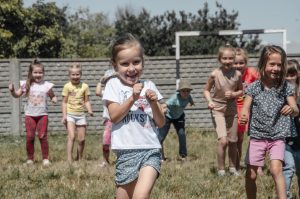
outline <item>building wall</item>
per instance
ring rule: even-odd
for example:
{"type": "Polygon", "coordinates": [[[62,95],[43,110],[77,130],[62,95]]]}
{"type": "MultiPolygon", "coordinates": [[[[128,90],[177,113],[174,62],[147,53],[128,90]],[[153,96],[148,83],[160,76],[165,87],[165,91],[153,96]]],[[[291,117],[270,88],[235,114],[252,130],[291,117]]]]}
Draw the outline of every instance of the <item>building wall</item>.
{"type": "MultiPolygon", "coordinates": [[[[61,123],[61,92],[64,84],[68,82],[68,66],[73,62],[79,62],[82,66],[83,70],[82,81],[88,83],[92,94],[90,97],[95,117],[88,117],[88,133],[99,133],[103,131],[102,122],[102,112],[103,108],[101,99],[95,95],[95,88],[100,78],[110,66],[108,59],[40,59],[45,67],[45,80],[55,83],[54,90],[59,102],[53,106],[49,100],[49,124],[48,131],[51,133],[66,133],[65,127],[61,123]]],[[[27,76],[28,66],[32,60],[26,59],[12,60],[0,60],[0,72],[1,76],[0,83],[0,134],[11,134],[22,135],[25,133],[24,122],[24,114],[23,110],[24,102],[24,98],[18,99],[11,98],[8,88],[9,81],[14,83],[18,89],[19,85],[19,80],[26,79],[27,76]]],[[[207,108],[207,104],[203,96],[203,88],[206,82],[208,76],[211,71],[218,66],[217,60],[216,56],[200,56],[196,57],[183,57],[180,61],[180,77],[189,79],[193,87],[192,95],[195,102],[195,107],[187,107],[186,111],[186,128],[198,128],[209,129],[213,127],[211,120],[210,112],[207,108]]],[[[150,57],[145,59],[145,68],[142,78],[152,80],[157,86],[162,95],[166,99],[176,91],[176,62],[174,57],[150,57]]],[[[257,57],[254,56],[249,58],[249,65],[254,67],[257,63],[257,57]]],[[[300,54],[296,55],[289,55],[289,58],[297,59],[300,63],[300,54]]]]}

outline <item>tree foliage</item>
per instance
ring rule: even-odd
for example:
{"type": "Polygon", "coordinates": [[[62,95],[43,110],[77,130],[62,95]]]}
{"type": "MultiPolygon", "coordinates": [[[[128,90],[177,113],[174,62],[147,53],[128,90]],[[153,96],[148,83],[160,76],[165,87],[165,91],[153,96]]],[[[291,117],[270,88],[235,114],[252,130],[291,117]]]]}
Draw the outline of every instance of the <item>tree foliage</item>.
{"type": "Polygon", "coordinates": [[[80,8],[78,11],[68,17],[68,27],[65,33],[66,44],[70,46],[65,46],[65,52],[61,53],[63,57],[88,57],[92,58],[97,57],[103,57],[108,55],[108,47],[110,38],[114,36],[114,28],[109,24],[106,16],[101,13],[90,14],[89,9],[80,8]]]}
{"type": "MultiPolygon", "coordinates": [[[[144,46],[146,54],[150,56],[167,56],[175,54],[175,50],[172,46],[175,42],[175,31],[191,31],[216,32],[219,30],[237,30],[240,24],[237,22],[238,12],[234,11],[229,13],[223,8],[221,4],[216,3],[216,11],[212,14],[209,12],[208,3],[204,3],[203,8],[199,9],[196,14],[181,11],[177,13],[174,11],[167,11],[161,15],[151,16],[149,12],[144,8],[136,13],[129,7],[119,8],[116,15],[116,20],[114,24],[109,24],[107,16],[102,13],[90,13],[89,9],[81,8],[74,13],[68,14],[68,7],[59,8],[54,2],[45,3],[44,0],[38,0],[28,8],[23,8],[23,0],[0,0],[0,58],[21,57],[21,58],[44,57],[52,58],[59,57],[83,57],[87,58],[102,57],[108,56],[111,41],[115,37],[128,32],[138,36],[144,46]]],[[[185,37],[181,38],[181,55],[210,54],[214,54],[218,48],[226,43],[246,48],[249,52],[253,52],[258,49],[260,42],[258,35],[228,36],[220,36],[206,35],[208,36],[190,37],[185,37]]]]}
{"type": "MultiPolygon", "coordinates": [[[[146,54],[150,56],[165,55],[174,55],[175,52],[172,46],[175,42],[175,31],[187,31],[216,32],[220,30],[237,30],[240,24],[236,21],[239,13],[233,10],[230,14],[223,8],[221,4],[216,3],[217,11],[212,15],[209,14],[208,3],[204,3],[203,8],[198,10],[197,14],[187,13],[184,11],[180,11],[178,16],[175,11],[168,11],[161,15],[151,17],[149,13],[144,8],[139,14],[134,14],[129,8],[119,9],[115,25],[116,29],[116,36],[120,35],[125,32],[129,32],[139,37],[144,45],[146,54]]],[[[257,35],[253,36],[251,35],[246,37],[206,35],[208,36],[190,37],[181,38],[181,54],[184,55],[207,54],[214,54],[220,46],[229,43],[234,46],[246,47],[251,52],[253,52],[255,48],[260,42],[257,35]]]]}

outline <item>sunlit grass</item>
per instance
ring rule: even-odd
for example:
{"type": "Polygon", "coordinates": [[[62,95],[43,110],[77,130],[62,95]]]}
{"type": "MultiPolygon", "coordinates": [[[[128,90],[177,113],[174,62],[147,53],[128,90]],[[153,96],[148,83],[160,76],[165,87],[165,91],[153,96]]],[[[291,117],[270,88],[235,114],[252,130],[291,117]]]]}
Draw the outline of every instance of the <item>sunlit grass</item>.
{"type": "MultiPolygon", "coordinates": [[[[99,165],[102,157],[100,141],[101,135],[87,135],[86,146],[84,153],[84,160],[69,165],[66,161],[66,135],[49,135],[50,159],[52,163],[49,167],[42,167],[41,160],[40,145],[36,138],[35,151],[35,162],[33,166],[23,165],[26,161],[25,141],[25,137],[0,137],[0,198],[24,199],[25,198],[33,199],[38,198],[89,198],[112,199],[115,197],[114,171],[114,166],[106,168],[100,168],[99,165]]],[[[232,176],[216,177],[216,144],[215,133],[210,131],[202,132],[190,128],[187,132],[187,142],[188,146],[189,160],[183,163],[177,160],[178,148],[177,134],[171,131],[165,141],[165,150],[168,161],[164,162],[162,166],[161,174],[156,183],[152,194],[152,198],[161,199],[208,199],[222,198],[226,199],[237,198],[246,199],[244,184],[244,169],[241,176],[236,177],[232,176]]],[[[257,181],[258,189],[258,193],[257,198],[275,198],[274,182],[266,168],[264,176],[259,177],[257,181]]],[[[295,196],[297,186],[294,178],[292,190],[295,196]]],[[[114,162],[115,157],[113,154],[110,159],[114,162]]],[[[75,144],[74,155],[76,150],[75,144]]]]}

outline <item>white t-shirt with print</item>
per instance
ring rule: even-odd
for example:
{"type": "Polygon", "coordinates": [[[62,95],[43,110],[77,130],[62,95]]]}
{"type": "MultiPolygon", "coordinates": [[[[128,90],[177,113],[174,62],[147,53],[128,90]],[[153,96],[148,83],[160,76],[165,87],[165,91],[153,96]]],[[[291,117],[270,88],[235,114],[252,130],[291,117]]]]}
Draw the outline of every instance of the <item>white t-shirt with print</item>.
{"type": "MultiPolygon", "coordinates": [[[[154,122],[153,117],[152,110],[149,103],[145,97],[145,91],[149,89],[155,91],[159,101],[161,99],[163,98],[152,81],[146,80],[143,82],[144,86],[141,92],[139,99],[135,101],[134,105],[130,109],[129,113],[119,122],[112,125],[112,150],[131,149],[140,149],[161,148],[160,142],[157,137],[157,127],[154,122]]],[[[103,102],[105,106],[107,101],[115,102],[121,104],[123,104],[132,94],[133,88],[125,85],[117,78],[113,78],[107,82],[104,93],[103,98],[103,102]]]]}
{"type": "MultiPolygon", "coordinates": [[[[30,92],[28,97],[27,98],[27,102],[24,107],[24,109],[25,115],[30,116],[35,116],[48,115],[48,110],[47,99],[49,90],[54,86],[54,84],[47,81],[43,81],[38,83],[33,82],[30,87],[30,92]]],[[[26,83],[25,79],[20,81],[20,86],[23,93],[27,92],[26,91],[26,83]]]]}

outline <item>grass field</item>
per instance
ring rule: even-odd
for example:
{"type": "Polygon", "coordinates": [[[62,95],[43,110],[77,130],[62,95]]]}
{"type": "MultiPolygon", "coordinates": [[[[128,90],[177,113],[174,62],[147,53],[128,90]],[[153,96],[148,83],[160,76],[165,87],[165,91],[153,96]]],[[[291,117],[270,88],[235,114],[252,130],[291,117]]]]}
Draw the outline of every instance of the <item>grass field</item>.
{"type": "MultiPolygon", "coordinates": [[[[87,135],[86,142],[86,147],[84,153],[84,160],[69,165],[66,161],[66,135],[49,135],[50,157],[52,164],[48,167],[42,167],[41,160],[40,145],[36,138],[35,155],[36,160],[34,165],[28,166],[23,164],[26,162],[25,137],[0,137],[0,199],[38,199],[42,198],[73,199],[79,198],[84,199],[94,198],[107,199],[113,199],[115,190],[114,181],[114,165],[107,168],[100,168],[99,164],[102,157],[100,142],[100,135],[87,135]]],[[[156,183],[151,198],[160,199],[246,199],[244,184],[244,169],[239,177],[232,176],[218,177],[215,175],[216,169],[216,141],[214,132],[200,132],[196,130],[187,130],[187,140],[189,156],[189,160],[183,163],[177,160],[178,144],[176,133],[171,131],[165,142],[165,149],[168,161],[164,162],[162,166],[161,175],[156,183]]],[[[264,170],[265,175],[258,178],[257,182],[258,186],[258,199],[267,199],[276,198],[273,181],[267,169],[264,170]]],[[[297,187],[294,179],[292,191],[295,196],[297,187]]],[[[110,159],[114,162],[114,158],[113,154],[110,159]]]]}

